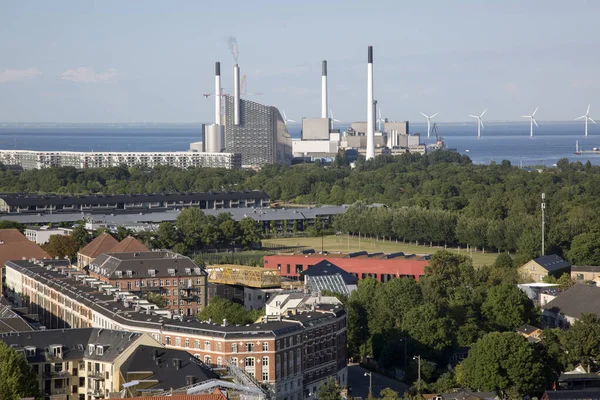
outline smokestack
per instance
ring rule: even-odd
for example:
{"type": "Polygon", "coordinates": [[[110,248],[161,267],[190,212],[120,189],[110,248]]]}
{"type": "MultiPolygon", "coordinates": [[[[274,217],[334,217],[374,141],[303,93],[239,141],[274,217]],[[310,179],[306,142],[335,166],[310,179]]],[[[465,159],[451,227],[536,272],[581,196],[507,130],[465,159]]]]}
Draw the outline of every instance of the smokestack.
{"type": "Polygon", "coordinates": [[[240,125],[240,76],[239,67],[237,63],[234,66],[234,125],[240,125]]]}
{"type": "Polygon", "coordinates": [[[221,125],[221,85],[220,66],[220,62],[216,62],[215,67],[215,124],[221,125]]]}
{"type": "Polygon", "coordinates": [[[368,46],[368,70],[367,109],[367,139],[366,160],[372,159],[375,157],[374,140],[374,119],[373,84],[373,50],[372,46],[368,46]]]}
{"type": "Polygon", "coordinates": [[[328,101],[327,92],[327,61],[323,59],[322,66],[322,117],[320,118],[327,118],[328,101]]]}

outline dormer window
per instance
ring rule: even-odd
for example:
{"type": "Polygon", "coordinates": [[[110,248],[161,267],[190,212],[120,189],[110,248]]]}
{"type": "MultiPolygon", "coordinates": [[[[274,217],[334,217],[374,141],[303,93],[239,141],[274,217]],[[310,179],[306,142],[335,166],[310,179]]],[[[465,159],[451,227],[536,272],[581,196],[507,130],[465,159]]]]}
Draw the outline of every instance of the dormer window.
{"type": "Polygon", "coordinates": [[[185,268],[185,271],[187,275],[191,275],[191,268],[185,268]]]}
{"type": "Polygon", "coordinates": [[[117,278],[121,278],[122,276],[122,271],[116,271],[116,274],[117,278]]]}
{"type": "Polygon", "coordinates": [[[30,346],[25,346],[25,353],[27,357],[31,357],[35,356],[36,352],[36,347],[30,346]]]}
{"type": "Polygon", "coordinates": [[[195,274],[197,275],[201,275],[201,268],[197,267],[198,268],[194,268],[195,274]]]}
{"type": "Polygon", "coordinates": [[[88,347],[88,351],[89,355],[92,355],[93,354],[95,349],[95,345],[93,344],[89,344],[88,347]]]}
{"type": "Polygon", "coordinates": [[[175,269],[168,269],[168,274],[171,276],[175,276],[175,269]]]}
{"type": "Polygon", "coordinates": [[[131,270],[128,270],[126,271],[127,277],[132,277],[132,275],[133,275],[131,270]]]}
{"type": "Polygon", "coordinates": [[[154,277],[155,275],[155,270],[151,269],[148,270],[148,274],[150,277],[154,277]]]}
{"type": "Polygon", "coordinates": [[[51,345],[49,349],[49,354],[55,358],[62,358],[62,346],[60,345],[51,345]]]}
{"type": "Polygon", "coordinates": [[[103,350],[104,350],[103,346],[99,345],[97,346],[96,347],[96,355],[101,356],[103,355],[103,350]]]}

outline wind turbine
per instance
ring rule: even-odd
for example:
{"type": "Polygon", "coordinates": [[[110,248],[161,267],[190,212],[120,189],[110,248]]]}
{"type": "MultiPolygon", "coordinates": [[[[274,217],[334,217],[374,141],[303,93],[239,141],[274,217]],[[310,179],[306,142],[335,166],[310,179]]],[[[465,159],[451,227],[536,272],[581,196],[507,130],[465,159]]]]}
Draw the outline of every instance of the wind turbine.
{"type": "Polygon", "coordinates": [[[381,110],[379,107],[378,112],[378,117],[377,121],[378,125],[378,131],[381,132],[381,123],[386,121],[382,118],[381,114],[381,110]]]}
{"type": "Polygon", "coordinates": [[[439,112],[432,115],[433,116],[428,116],[425,114],[421,112],[421,116],[422,114],[427,120],[428,132],[427,137],[429,140],[430,136],[430,130],[431,132],[430,125],[430,120],[432,119],[439,114],[439,112]]]}
{"type": "Polygon", "coordinates": [[[331,120],[331,128],[333,131],[334,123],[335,122],[343,122],[340,120],[335,119],[331,110],[330,108],[329,112],[331,120]]]}
{"type": "Polygon", "coordinates": [[[286,112],[282,110],[284,123],[287,125],[288,122],[297,122],[294,120],[288,119],[285,113],[286,112]]]}
{"type": "Polygon", "coordinates": [[[538,127],[539,127],[537,123],[534,118],[535,115],[539,108],[540,107],[536,107],[535,111],[530,115],[529,116],[525,115],[526,116],[520,116],[523,118],[529,118],[530,120],[530,137],[533,137],[533,124],[535,124],[537,128],[538,127]]]}
{"type": "Polygon", "coordinates": [[[589,136],[588,135],[588,120],[596,124],[596,123],[590,116],[589,118],[590,104],[588,104],[588,106],[586,114],[575,119],[576,120],[578,120],[584,118],[585,120],[585,137],[589,136]]]}
{"type": "Polygon", "coordinates": [[[486,109],[478,116],[474,115],[470,115],[470,117],[476,118],[478,122],[478,138],[480,138],[480,129],[485,127],[484,126],[482,120],[483,115],[487,112],[487,109],[486,109]]]}

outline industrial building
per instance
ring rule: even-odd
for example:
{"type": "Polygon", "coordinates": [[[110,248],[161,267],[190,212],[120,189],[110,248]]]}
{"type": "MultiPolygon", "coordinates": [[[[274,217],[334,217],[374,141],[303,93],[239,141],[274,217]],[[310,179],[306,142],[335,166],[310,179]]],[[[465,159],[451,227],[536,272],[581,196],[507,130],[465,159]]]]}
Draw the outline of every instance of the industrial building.
{"type": "Polygon", "coordinates": [[[0,163],[7,165],[16,165],[26,170],[56,167],[92,168],[104,168],[121,166],[153,168],[159,166],[169,166],[179,168],[199,168],[203,167],[232,169],[241,168],[241,158],[239,154],[215,152],[214,153],[189,151],[165,152],[81,152],[59,151],[11,150],[0,150],[0,163]]]}
{"type": "Polygon", "coordinates": [[[401,252],[390,254],[379,253],[371,254],[365,251],[352,253],[331,253],[325,254],[317,253],[303,254],[305,253],[281,254],[264,257],[264,268],[277,269],[281,276],[296,279],[301,279],[305,271],[325,260],[333,263],[338,267],[360,279],[371,277],[381,282],[385,282],[394,278],[405,277],[418,280],[423,276],[425,267],[428,263],[429,256],[407,255],[401,252]]]}
{"type": "Polygon", "coordinates": [[[141,194],[130,194],[108,195],[101,194],[73,196],[57,195],[42,195],[18,193],[10,194],[0,194],[0,213],[14,214],[43,213],[92,212],[103,212],[110,213],[122,211],[137,212],[146,211],[155,212],[179,209],[186,207],[196,207],[204,210],[255,207],[268,207],[270,203],[270,197],[263,191],[242,191],[238,192],[215,192],[181,193],[141,194]]]}
{"type": "Polygon", "coordinates": [[[184,350],[209,366],[233,365],[257,381],[272,386],[276,399],[308,399],[327,378],[332,377],[343,387],[347,386],[346,311],[340,304],[324,303],[314,298],[310,301],[298,302],[293,311],[285,315],[265,316],[261,322],[242,326],[233,325],[225,321],[199,321],[195,318],[172,314],[169,310],[160,309],[130,292],[124,291],[72,268],[62,267],[58,268],[49,263],[20,260],[6,262],[6,297],[19,307],[26,306],[31,314],[37,314],[47,329],[98,328],[126,331],[134,335],[146,333],[169,349],[184,350]]]}

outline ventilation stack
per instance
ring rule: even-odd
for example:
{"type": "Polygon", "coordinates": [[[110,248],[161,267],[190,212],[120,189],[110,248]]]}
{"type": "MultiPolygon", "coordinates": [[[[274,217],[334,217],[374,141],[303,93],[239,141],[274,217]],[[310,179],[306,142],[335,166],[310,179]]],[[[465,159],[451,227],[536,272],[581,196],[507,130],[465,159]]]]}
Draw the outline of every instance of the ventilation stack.
{"type": "Polygon", "coordinates": [[[328,118],[327,112],[328,108],[328,104],[327,83],[327,61],[323,59],[322,66],[322,114],[321,118],[326,119],[324,118],[328,118]]]}
{"type": "Polygon", "coordinates": [[[240,73],[238,64],[235,64],[234,67],[234,125],[240,125],[240,73]]]}
{"type": "Polygon", "coordinates": [[[215,124],[221,125],[221,85],[220,66],[220,62],[216,62],[215,67],[215,124]]]}
{"type": "Polygon", "coordinates": [[[373,72],[373,50],[372,46],[368,46],[368,64],[367,69],[368,73],[367,108],[367,137],[366,160],[372,159],[375,157],[374,140],[374,115],[373,72]]]}

